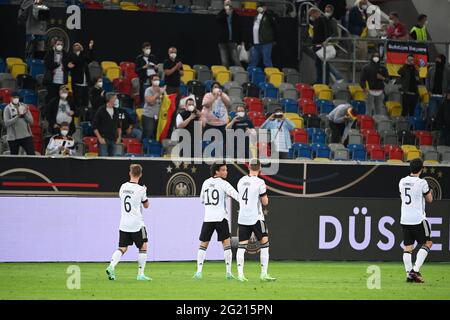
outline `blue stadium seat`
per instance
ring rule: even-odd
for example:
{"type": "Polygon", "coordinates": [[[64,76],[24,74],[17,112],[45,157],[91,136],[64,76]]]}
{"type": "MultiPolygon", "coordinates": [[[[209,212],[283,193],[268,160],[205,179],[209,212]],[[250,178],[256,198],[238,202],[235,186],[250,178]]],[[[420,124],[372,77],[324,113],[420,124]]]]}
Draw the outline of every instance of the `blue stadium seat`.
{"type": "Polygon", "coordinates": [[[409,117],[409,122],[413,129],[414,130],[426,130],[426,121],[419,117],[413,116],[415,117],[409,117]]]}
{"type": "Polygon", "coordinates": [[[236,112],[234,111],[230,111],[229,114],[230,118],[232,119],[236,116],[236,112]]]}
{"type": "Polygon", "coordinates": [[[292,99],[281,99],[280,101],[284,108],[284,112],[289,113],[298,113],[298,106],[296,101],[292,99]]]}
{"type": "Polygon", "coordinates": [[[305,158],[312,159],[312,151],[309,145],[308,144],[294,143],[289,151],[289,157],[293,159],[298,158],[305,158]]]}
{"type": "Polygon", "coordinates": [[[45,70],[45,68],[43,60],[33,59],[29,58],[26,60],[26,64],[27,63],[30,75],[34,78],[41,74],[44,74],[45,70]]]}
{"type": "Polygon", "coordinates": [[[6,65],[5,61],[1,58],[0,59],[0,73],[5,73],[6,71],[6,65]]]}
{"type": "Polygon", "coordinates": [[[365,114],[366,112],[366,106],[364,101],[361,101],[353,100],[349,103],[357,110],[358,114],[365,114]]]}
{"type": "Polygon", "coordinates": [[[314,158],[330,158],[331,152],[329,147],[324,143],[313,143],[311,146],[312,151],[314,155],[314,158]]]}
{"type": "Polygon", "coordinates": [[[258,85],[261,83],[266,81],[266,76],[264,72],[261,69],[257,68],[250,71],[249,72],[249,78],[251,83],[258,85]]]}
{"type": "Polygon", "coordinates": [[[147,139],[143,139],[143,148],[144,156],[149,157],[161,157],[163,153],[163,148],[160,142],[153,140],[147,139]]]}
{"type": "Polygon", "coordinates": [[[205,87],[206,91],[206,92],[210,92],[213,84],[216,81],[214,80],[208,80],[204,82],[205,87]]]}
{"type": "Polygon", "coordinates": [[[334,106],[333,102],[328,100],[317,99],[316,102],[317,108],[318,106],[319,113],[323,113],[327,114],[331,112],[333,110],[334,106]]]}
{"type": "Polygon", "coordinates": [[[38,96],[35,91],[26,89],[23,89],[19,91],[19,96],[21,101],[26,104],[31,104],[37,106],[38,104],[38,96]]]}
{"type": "Polygon", "coordinates": [[[421,104],[419,101],[416,106],[414,110],[414,117],[418,118],[422,118],[423,109],[421,104]]]}
{"type": "Polygon", "coordinates": [[[137,120],[137,114],[135,110],[130,108],[122,108],[126,111],[130,118],[133,124],[136,124],[137,120]]]}
{"type": "Polygon", "coordinates": [[[358,144],[350,144],[349,143],[348,148],[350,152],[350,158],[353,160],[361,161],[365,161],[366,159],[366,151],[364,147],[364,145],[358,144]]]}
{"type": "Polygon", "coordinates": [[[93,128],[92,127],[91,122],[87,121],[85,122],[80,122],[80,126],[82,131],[82,135],[85,136],[94,136],[93,128]]]}
{"type": "Polygon", "coordinates": [[[278,99],[278,89],[271,84],[271,83],[262,82],[258,84],[261,89],[261,95],[263,98],[267,98],[266,97],[278,99]]]}
{"type": "Polygon", "coordinates": [[[312,136],[312,143],[315,144],[325,144],[326,142],[326,135],[321,133],[317,133],[312,136]]]}
{"type": "Polygon", "coordinates": [[[189,94],[187,85],[185,85],[182,81],[180,84],[179,90],[181,98],[182,97],[188,96],[189,94]]]}
{"type": "Polygon", "coordinates": [[[103,77],[103,90],[106,92],[104,93],[113,92],[115,91],[114,88],[113,83],[107,77],[103,77]]]}

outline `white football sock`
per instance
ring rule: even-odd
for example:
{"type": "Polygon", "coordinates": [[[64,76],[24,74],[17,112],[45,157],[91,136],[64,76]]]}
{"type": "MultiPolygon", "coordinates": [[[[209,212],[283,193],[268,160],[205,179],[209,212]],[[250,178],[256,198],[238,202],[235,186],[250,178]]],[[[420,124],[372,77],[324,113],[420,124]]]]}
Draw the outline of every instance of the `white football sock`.
{"type": "Polygon", "coordinates": [[[111,259],[110,266],[114,269],[115,267],[119,262],[123,254],[122,251],[118,250],[116,250],[113,254],[111,259]]]}
{"type": "Polygon", "coordinates": [[[428,247],[424,246],[423,245],[419,251],[418,251],[415,264],[413,270],[418,273],[425,260],[427,256],[430,249],[428,247]]]}
{"type": "Polygon", "coordinates": [[[404,251],[403,256],[403,260],[405,268],[405,270],[408,274],[412,269],[412,254],[413,253],[404,251]]]}
{"type": "Polygon", "coordinates": [[[145,251],[140,251],[138,257],[138,274],[139,276],[144,275],[145,268],[147,259],[147,252],[145,251]]]}
{"type": "Polygon", "coordinates": [[[261,276],[263,276],[267,275],[268,266],[269,262],[269,244],[267,241],[267,243],[261,246],[260,253],[261,272],[261,276]]]}
{"type": "Polygon", "coordinates": [[[237,262],[238,276],[240,277],[244,275],[244,258],[247,245],[239,245],[236,258],[237,262]]]}
{"type": "Polygon", "coordinates": [[[204,262],[206,255],[206,248],[201,246],[200,247],[198,251],[197,260],[197,272],[202,272],[202,270],[204,262]]]}
{"type": "Polygon", "coordinates": [[[230,246],[224,248],[224,259],[226,266],[226,274],[231,273],[232,265],[232,251],[230,246]]]}

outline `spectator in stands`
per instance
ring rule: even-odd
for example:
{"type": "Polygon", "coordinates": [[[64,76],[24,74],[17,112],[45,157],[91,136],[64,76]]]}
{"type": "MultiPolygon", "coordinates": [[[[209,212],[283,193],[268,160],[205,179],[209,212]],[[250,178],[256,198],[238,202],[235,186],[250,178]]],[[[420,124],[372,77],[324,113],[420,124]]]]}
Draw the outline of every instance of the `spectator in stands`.
{"type": "Polygon", "coordinates": [[[273,45],[276,41],[276,21],[274,13],[267,9],[267,5],[263,2],[258,2],[257,7],[257,11],[258,13],[254,19],[252,34],[252,43],[253,45],[250,51],[250,58],[249,67],[257,67],[262,57],[264,67],[272,67],[272,51],[273,45]]]}
{"type": "Polygon", "coordinates": [[[364,30],[367,26],[367,13],[366,11],[368,7],[368,0],[360,0],[359,3],[355,4],[349,11],[348,29],[351,34],[355,36],[360,37],[364,30]]]}
{"type": "Polygon", "coordinates": [[[119,114],[116,107],[120,104],[116,93],[110,92],[106,94],[106,104],[99,108],[93,119],[93,128],[99,144],[99,156],[114,156],[116,152],[115,149],[116,149],[115,145],[121,143],[121,138],[122,132],[119,119],[119,114]]]}
{"type": "MultiPolygon", "coordinates": [[[[194,151],[195,145],[201,142],[194,139],[195,129],[195,122],[199,123],[200,128],[201,126],[201,120],[200,122],[201,113],[197,109],[195,100],[192,98],[187,98],[185,103],[185,107],[180,110],[176,117],[176,129],[184,129],[188,131],[190,136],[191,144],[191,150],[190,154],[185,152],[181,155],[190,157],[194,156],[194,151]]],[[[199,133],[201,137],[201,132],[199,132],[199,133]]]]}
{"type": "Polygon", "coordinates": [[[407,30],[404,24],[400,22],[399,15],[397,12],[391,12],[389,15],[389,25],[387,29],[387,37],[388,39],[397,40],[408,40],[408,35],[407,30]]]}
{"type": "Polygon", "coordinates": [[[321,9],[321,11],[326,12],[326,7],[330,4],[333,8],[333,13],[332,17],[336,19],[337,21],[341,21],[342,18],[345,18],[347,10],[347,5],[346,0],[320,0],[319,3],[319,9],[321,9]]]}
{"type": "MultiPolygon", "coordinates": [[[[175,93],[179,96],[179,89],[181,81],[180,79],[183,75],[183,65],[181,61],[177,56],[177,49],[174,47],[170,47],[168,51],[169,58],[165,60],[163,65],[165,76],[165,82],[167,94],[171,94],[175,93]]],[[[177,103],[178,106],[178,100],[177,103]]]]}
{"type": "Polygon", "coordinates": [[[76,115],[73,100],[69,95],[68,87],[64,86],[61,86],[59,92],[59,96],[54,98],[50,101],[46,107],[46,118],[49,124],[49,131],[53,134],[59,133],[61,123],[65,122],[69,123],[70,127],[70,135],[75,131],[75,127],[73,121],[73,116],[76,115]]]}
{"type": "Polygon", "coordinates": [[[45,70],[43,82],[47,90],[46,103],[49,103],[53,98],[58,97],[59,91],[60,86],[67,84],[68,80],[68,72],[69,68],[73,68],[75,66],[68,61],[68,55],[63,49],[63,42],[61,39],[57,39],[54,45],[47,53],[44,58],[45,70]]]}
{"type": "MultiPolygon", "coordinates": [[[[317,52],[322,49],[324,41],[331,36],[328,19],[321,14],[320,10],[316,7],[313,7],[308,10],[309,18],[313,25],[313,36],[312,38],[313,50],[316,54],[315,58],[316,74],[316,83],[323,83],[323,62],[321,58],[317,55],[317,52]]],[[[333,67],[327,62],[326,65],[326,76],[325,83],[329,84],[330,80],[330,73],[332,73],[338,82],[342,82],[343,78],[341,74],[333,67]]]]}
{"type": "Polygon", "coordinates": [[[163,97],[166,92],[166,87],[160,87],[160,78],[158,74],[151,75],[151,86],[146,89],[144,97],[145,97],[145,102],[142,117],[143,139],[155,139],[158,122],[158,117],[163,97]]]}
{"type": "Polygon", "coordinates": [[[75,142],[73,138],[69,134],[69,123],[63,122],[60,127],[60,133],[57,134],[51,137],[48,145],[46,149],[46,155],[54,156],[59,155],[66,156],[71,155],[75,155],[76,150],[75,149],[75,142]]]}
{"type": "Polygon", "coordinates": [[[144,42],[142,45],[142,53],[136,58],[135,63],[135,71],[139,78],[139,89],[140,101],[142,102],[144,101],[145,87],[147,85],[151,85],[150,78],[152,75],[157,73],[157,60],[155,55],[151,54],[151,44],[148,42],[144,42]]]}
{"type": "Polygon", "coordinates": [[[366,114],[371,116],[376,115],[383,115],[387,114],[386,109],[384,105],[384,83],[388,78],[388,72],[386,68],[380,64],[380,57],[378,52],[372,54],[371,61],[370,63],[363,67],[360,78],[360,82],[361,86],[365,91],[367,95],[366,100],[366,114]]]}
{"type": "Polygon", "coordinates": [[[331,143],[341,143],[347,121],[352,121],[357,117],[357,112],[350,104],[347,103],[336,106],[327,116],[329,123],[331,131],[331,143]]]}
{"type": "Polygon", "coordinates": [[[441,103],[438,109],[437,120],[437,125],[441,130],[445,145],[450,146],[450,91],[444,95],[444,98],[443,103],[441,103]]]}
{"type": "Polygon", "coordinates": [[[70,72],[72,79],[73,96],[76,110],[79,115],[85,120],[85,115],[88,110],[89,100],[89,93],[88,86],[90,83],[90,76],[88,64],[94,60],[93,51],[94,41],[90,40],[88,48],[85,52],[83,46],[79,43],[73,44],[73,50],[68,59],[72,66],[70,72]]]}
{"type": "Polygon", "coordinates": [[[120,125],[120,127],[122,131],[122,137],[125,138],[132,138],[137,139],[140,141],[142,138],[142,131],[138,128],[134,124],[133,120],[125,109],[120,107],[118,103],[113,106],[117,109],[120,125]]]}
{"type": "Polygon", "coordinates": [[[101,106],[105,104],[105,92],[103,89],[103,79],[104,78],[100,77],[96,79],[95,84],[90,90],[89,97],[91,107],[87,115],[86,116],[86,120],[88,121],[92,120],[97,111],[101,106]]]}
{"type": "Polygon", "coordinates": [[[418,101],[419,95],[418,96],[419,73],[418,68],[414,62],[414,55],[409,54],[407,58],[407,62],[397,71],[400,76],[400,81],[402,92],[402,116],[414,116],[414,112],[418,101]]]}
{"type": "Polygon", "coordinates": [[[426,27],[428,23],[427,17],[428,16],[424,14],[420,14],[417,20],[417,24],[411,28],[410,33],[410,37],[412,40],[423,41],[427,41],[427,31],[426,27]]]}
{"type": "MultiPolygon", "coordinates": [[[[234,118],[227,124],[226,129],[231,129],[235,131],[240,130],[244,133],[248,133],[251,135],[255,135],[256,131],[254,130],[254,126],[251,120],[247,116],[246,110],[245,106],[238,106],[236,109],[236,114],[234,118]]],[[[250,141],[246,136],[245,141],[245,150],[243,155],[238,154],[238,145],[242,145],[242,141],[238,141],[235,137],[234,146],[234,157],[239,158],[244,157],[248,159],[250,156],[250,141]]]]}
{"type": "Polygon", "coordinates": [[[216,82],[212,84],[211,92],[205,94],[203,98],[202,104],[203,108],[201,112],[201,118],[203,127],[205,131],[211,129],[216,129],[220,131],[222,135],[222,140],[224,148],[223,150],[225,153],[226,141],[226,133],[225,129],[228,122],[228,109],[231,105],[231,101],[227,94],[223,92],[220,83],[216,82]]]}
{"type": "Polygon", "coordinates": [[[274,146],[273,151],[277,151],[280,159],[288,159],[289,157],[288,152],[292,145],[290,131],[294,129],[295,125],[293,122],[286,118],[282,109],[278,107],[261,126],[262,129],[270,130],[271,140],[274,146]]]}
{"type": "Polygon", "coordinates": [[[231,0],[224,0],[224,8],[218,14],[216,19],[219,29],[219,45],[218,43],[221,59],[221,63],[228,68],[230,65],[237,66],[241,66],[237,50],[237,44],[241,42],[241,25],[240,18],[234,10],[232,6],[231,0]],[[231,60],[232,64],[229,64],[231,60]]]}
{"type": "Polygon", "coordinates": [[[20,147],[22,147],[28,155],[35,155],[32,136],[32,132],[30,127],[33,123],[33,118],[28,106],[25,104],[19,102],[19,94],[14,91],[11,95],[11,101],[5,108],[3,112],[3,119],[6,129],[8,143],[11,155],[17,155],[20,147]]]}
{"type": "Polygon", "coordinates": [[[339,36],[338,22],[334,16],[334,9],[333,5],[329,4],[327,4],[324,9],[324,14],[327,19],[328,25],[328,32],[330,37],[339,37],[340,35],[339,36]]]}
{"type": "Polygon", "coordinates": [[[430,130],[433,130],[435,126],[436,115],[439,106],[443,101],[446,94],[450,93],[450,67],[446,63],[446,58],[444,54],[439,54],[435,60],[435,66],[429,67],[426,79],[426,86],[429,93],[430,97],[428,105],[427,118],[427,124],[430,130]]]}
{"type": "Polygon", "coordinates": [[[43,57],[45,45],[44,43],[48,25],[49,13],[49,9],[43,2],[43,0],[23,0],[20,6],[18,14],[18,21],[19,25],[25,25],[26,38],[27,46],[26,57],[30,57],[36,59],[42,59],[43,57]]]}

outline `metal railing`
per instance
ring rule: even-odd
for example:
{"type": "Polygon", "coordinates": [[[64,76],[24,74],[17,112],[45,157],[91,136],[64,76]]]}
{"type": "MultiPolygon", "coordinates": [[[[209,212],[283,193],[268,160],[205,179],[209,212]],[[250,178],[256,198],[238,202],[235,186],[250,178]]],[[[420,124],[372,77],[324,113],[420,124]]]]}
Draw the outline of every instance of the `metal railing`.
{"type": "MultiPolygon", "coordinates": [[[[408,44],[414,43],[427,44],[429,48],[432,45],[445,45],[446,50],[445,54],[448,58],[450,47],[450,41],[443,42],[433,41],[418,41],[412,40],[406,41],[402,41],[386,39],[369,38],[353,37],[330,37],[323,43],[324,51],[324,55],[322,63],[322,83],[326,83],[326,73],[327,71],[326,64],[331,62],[335,62],[346,63],[351,64],[352,70],[352,83],[356,83],[356,68],[357,64],[366,64],[371,60],[367,59],[357,59],[357,42],[369,42],[373,44],[377,45],[377,51],[380,52],[381,47],[383,51],[380,55],[382,59],[380,60],[386,65],[386,54],[384,54],[386,50],[388,42],[393,41],[408,44]],[[326,46],[339,41],[352,41],[352,48],[351,57],[347,59],[343,58],[339,58],[327,59],[325,50],[326,46]]],[[[433,63],[428,63],[428,65],[433,65],[433,63]]]]}

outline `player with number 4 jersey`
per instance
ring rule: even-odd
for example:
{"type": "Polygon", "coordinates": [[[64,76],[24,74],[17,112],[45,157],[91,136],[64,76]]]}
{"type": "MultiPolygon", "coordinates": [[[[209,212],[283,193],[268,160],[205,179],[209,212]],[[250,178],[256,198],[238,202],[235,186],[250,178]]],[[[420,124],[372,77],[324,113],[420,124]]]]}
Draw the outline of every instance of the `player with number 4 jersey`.
{"type": "Polygon", "coordinates": [[[214,231],[216,231],[218,240],[222,242],[224,251],[224,258],[226,266],[226,274],[225,278],[229,280],[234,278],[231,271],[232,264],[231,237],[229,223],[227,218],[228,214],[226,208],[226,200],[228,196],[238,201],[238,195],[236,190],[225,180],[227,176],[227,167],[225,163],[216,163],[211,166],[211,178],[205,180],[202,186],[200,197],[205,209],[204,221],[202,227],[199,239],[200,245],[197,256],[197,270],[193,277],[195,279],[202,279],[202,270],[208,246],[214,231]]]}

